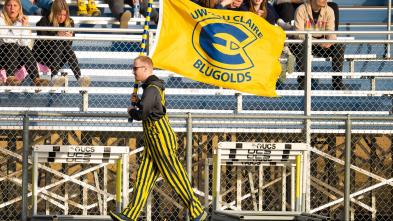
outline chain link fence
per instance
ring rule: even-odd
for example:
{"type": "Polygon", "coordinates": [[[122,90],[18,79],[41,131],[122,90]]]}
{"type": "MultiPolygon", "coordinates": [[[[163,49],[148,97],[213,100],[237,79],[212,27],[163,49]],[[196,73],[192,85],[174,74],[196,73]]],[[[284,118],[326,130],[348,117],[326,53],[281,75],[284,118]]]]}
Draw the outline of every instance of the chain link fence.
{"type": "MultiPolygon", "coordinates": [[[[186,151],[188,139],[192,139],[192,184],[203,205],[211,212],[213,166],[211,158],[219,142],[227,141],[234,142],[305,142],[301,119],[281,119],[260,117],[247,120],[241,118],[229,122],[224,115],[213,119],[207,115],[193,117],[192,124],[193,132],[191,137],[187,136],[185,116],[173,116],[172,124],[179,136],[179,147],[178,156],[186,168],[186,151]],[[291,132],[284,129],[275,129],[277,125],[286,126],[300,124],[298,129],[292,127],[291,132]]],[[[392,186],[392,143],[391,138],[392,120],[357,120],[353,122],[351,173],[351,194],[355,194],[351,199],[351,215],[354,220],[389,220],[391,212],[392,186]]],[[[39,187],[46,190],[39,193],[38,215],[106,215],[108,211],[115,209],[115,191],[116,167],[112,165],[104,166],[96,165],[44,163],[38,172],[39,187]]],[[[129,192],[131,197],[133,184],[140,158],[138,151],[143,147],[143,137],[139,123],[130,124],[124,117],[118,118],[95,117],[95,122],[89,117],[30,117],[30,144],[71,145],[87,145],[128,146],[130,150],[130,169],[129,192]],[[66,130],[62,125],[66,122],[78,122],[82,123],[66,130]],[[118,124],[118,131],[114,130],[113,124],[118,124]]],[[[339,220],[343,219],[345,129],[343,120],[312,120],[312,126],[319,125],[319,130],[323,129],[326,133],[311,133],[310,181],[309,204],[310,212],[331,217],[339,220]]],[[[264,166],[261,174],[259,166],[253,166],[238,168],[234,166],[227,166],[222,168],[222,196],[228,208],[240,208],[244,210],[279,211],[292,211],[293,207],[290,185],[291,167],[264,166]],[[241,179],[241,192],[237,191],[237,179],[241,179]],[[286,188],[282,187],[285,176],[286,188]],[[260,180],[258,173],[263,175],[260,180]]],[[[21,198],[22,178],[21,158],[23,148],[21,126],[22,117],[12,117],[2,116],[2,146],[0,150],[2,162],[0,180],[1,192],[0,215],[2,220],[18,220],[21,213],[21,198]]],[[[164,180],[159,179],[152,193],[150,202],[141,215],[147,220],[184,220],[187,209],[182,204],[180,200],[164,180]]],[[[29,203],[31,198],[31,175],[29,171],[29,203]]]]}
{"type": "MultiPolygon", "coordinates": [[[[225,120],[200,117],[193,119],[192,148],[192,183],[203,205],[211,210],[212,184],[212,153],[219,141],[248,142],[307,142],[306,134],[310,135],[311,147],[309,208],[311,212],[339,219],[343,218],[344,172],[345,133],[343,120],[329,121],[312,120],[310,130],[305,132],[303,119],[280,119],[281,114],[308,115],[373,115],[388,116],[392,111],[392,61],[385,58],[387,40],[372,41],[349,38],[339,39],[335,42],[346,46],[329,51],[317,46],[322,42],[310,39],[312,48],[307,52],[300,40],[286,40],[286,50],[281,59],[286,66],[277,86],[279,98],[265,98],[242,94],[197,82],[166,71],[156,70],[156,74],[165,80],[169,113],[196,113],[227,114],[225,120]],[[250,115],[232,119],[233,113],[249,114],[254,117],[259,114],[276,115],[274,119],[249,119],[250,115]],[[342,58],[342,66],[332,61],[334,56],[342,58]],[[342,85],[331,80],[336,76],[342,76],[342,85]],[[307,57],[304,63],[299,63],[303,56],[307,57]],[[311,77],[309,83],[303,71],[311,77]]],[[[77,58],[82,77],[90,77],[90,86],[85,88],[75,76],[68,59],[59,70],[56,77],[51,77],[53,67],[38,66],[41,79],[47,79],[52,86],[46,87],[36,87],[28,72],[20,73],[22,65],[16,64],[14,70],[2,69],[2,77],[25,75],[18,86],[14,86],[3,79],[0,89],[0,112],[4,113],[8,111],[51,112],[69,113],[65,116],[34,116],[30,125],[30,145],[43,144],[128,146],[131,152],[143,147],[143,137],[141,124],[137,122],[130,124],[124,115],[120,118],[107,117],[105,113],[125,113],[132,90],[132,59],[138,55],[141,33],[111,35],[103,33],[92,35],[79,29],[72,29],[76,37],[62,41],[73,41],[72,48],[77,58]],[[103,113],[92,117],[79,116],[81,111],[103,113]],[[66,81],[56,84],[63,71],[66,81]]],[[[392,153],[391,132],[392,120],[367,122],[361,121],[354,125],[352,143],[351,192],[355,194],[351,202],[351,214],[354,220],[388,220],[392,210],[392,153]]],[[[70,215],[104,215],[115,208],[114,193],[116,167],[112,165],[101,167],[77,164],[44,164],[38,173],[40,187],[51,186],[39,195],[38,210],[39,215],[65,214],[70,215]],[[76,177],[72,180],[67,180],[58,173],[76,177]]],[[[23,144],[22,117],[2,114],[0,125],[0,220],[18,220],[22,210],[22,156],[23,144]]],[[[261,194],[263,203],[255,205],[252,195],[242,199],[241,209],[272,211],[291,210],[291,198],[282,187],[283,175],[290,176],[290,168],[276,167],[263,167],[263,185],[260,189],[254,181],[259,179],[258,174],[248,172],[257,172],[259,168],[249,167],[239,172],[235,167],[225,167],[223,175],[223,189],[227,190],[224,199],[230,203],[235,202],[238,196],[233,187],[236,177],[241,177],[243,183],[241,196],[247,195],[253,185],[261,194]]],[[[142,214],[145,220],[184,220],[186,210],[177,196],[163,180],[159,180],[152,193],[151,202],[142,214]]],[[[179,157],[186,167],[187,127],[185,117],[173,118],[171,122],[179,136],[179,157]]],[[[130,197],[140,158],[139,153],[130,154],[130,197]]],[[[59,41],[56,36],[52,39],[33,35],[26,39],[59,41]]],[[[13,61],[20,61],[13,53],[13,61]]]]}

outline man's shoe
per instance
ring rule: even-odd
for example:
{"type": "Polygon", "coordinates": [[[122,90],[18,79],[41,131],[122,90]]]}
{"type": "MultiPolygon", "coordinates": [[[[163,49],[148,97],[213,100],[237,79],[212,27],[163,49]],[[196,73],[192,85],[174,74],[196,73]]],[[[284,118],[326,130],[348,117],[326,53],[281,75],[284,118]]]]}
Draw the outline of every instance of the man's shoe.
{"type": "Polygon", "coordinates": [[[133,221],[133,220],[120,213],[117,213],[110,211],[109,215],[112,219],[114,221],[133,221]]]}
{"type": "Polygon", "coordinates": [[[193,220],[194,221],[203,221],[207,220],[207,214],[204,210],[200,215],[193,220]]]}
{"type": "Polygon", "coordinates": [[[128,23],[130,20],[131,16],[131,12],[129,11],[124,11],[120,18],[120,28],[128,28],[128,23]]]}

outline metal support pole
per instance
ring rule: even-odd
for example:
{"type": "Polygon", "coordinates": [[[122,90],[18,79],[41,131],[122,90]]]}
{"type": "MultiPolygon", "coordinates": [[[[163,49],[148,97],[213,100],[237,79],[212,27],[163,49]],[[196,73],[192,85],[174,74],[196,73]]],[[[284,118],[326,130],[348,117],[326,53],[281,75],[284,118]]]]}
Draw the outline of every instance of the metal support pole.
{"type": "Polygon", "coordinates": [[[344,190],[344,220],[350,220],[350,175],[351,155],[351,128],[352,128],[350,115],[347,115],[346,126],[346,136],[345,141],[346,139],[345,154],[345,171],[344,190]]]}
{"type": "Polygon", "coordinates": [[[82,96],[82,98],[81,111],[86,112],[87,112],[88,108],[88,95],[87,91],[82,91],[80,92],[82,96]]]}
{"type": "MultiPolygon", "coordinates": [[[[305,61],[304,66],[305,64],[305,78],[304,113],[305,116],[311,116],[311,96],[312,62],[312,34],[308,33],[306,36],[304,43],[305,45],[304,49],[305,51],[305,61]]],[[[310,209],[310,191],[311,193],[310,184],[310,168],[309,163],[303,163],[303,171],[304,175],[301,177],[303,178],[302,185],[302,194],[303,194],[302,198],[303,202],[301,203],[302,207],[301,212],[308,212],[310,209]]],[[[304,127],[305,141],[307,144],[311,144],[311,119],[305,119],[304,123],[304,127]]],[[[305,151],[303,158],[303,162],[310,162],[310,151],[305,151]]]]}
{"type": "MultiPolygon", "coordinates": [[[[391,21],[392,17],[391,19],[392,2],[391,0],[388,0],[388,6],[387,15],[388,19],[387,24],[387,31],[391,31],[391,21]]],[[[390,43],[387,43],[386,46],[386,51],[385,58],[391,58],[390,52],[391,48],[390,43]]],[[[387,36],[387,39],[388,41],[391,40],[391,37],[389,33],[387,36]]]]}
{"type": "MultiPolygon", "coordinates": [[[[187,136],[186,155],[186,159],[187,171],[188,177],[191,183],[192,183],[192,145],[193,141],[192,134],[192,114],[190,113],[188,113],[187,122],[187,136]]],[[[187,214],[186,221],[189,221],[190,219],[188,215],[187,214]]]]}
{"type": "Polygon", "coordinates": [[[243,104],[242,99],[242,95],[241,93],[237,93],[235,94],[237,102],[237,106],[235,112],[236,113],[241,113],[242,111],[242,102],[243,104]]]}
{"type": "Polygon", "coordinates": [[[28,205],[28,201],[27,197],[28,193],[28,159],[30,146],[29,141],[29,117],[26,112],[23,118],[23,146],[22,167],[22,209],[21,220],[23,221],[27,221],[28,205]]]}
{"type": "Polygon", "coordinates": [[[122,159],[118,159],[116,162],[116,179],[115,188],[116,196],[115,194],[116,200],[116,212],[121,212],[122,206],[122,159]]]}
{"type": "Polygon", "coordinates": [[[209,159],[207,156],[204,161],[205,165],[204,170],[205,175],[204,188],[205,195],[204,200],[204,207],[207,208],[209,207],[209,168],[210,162],[209,164],[209,159]]]}

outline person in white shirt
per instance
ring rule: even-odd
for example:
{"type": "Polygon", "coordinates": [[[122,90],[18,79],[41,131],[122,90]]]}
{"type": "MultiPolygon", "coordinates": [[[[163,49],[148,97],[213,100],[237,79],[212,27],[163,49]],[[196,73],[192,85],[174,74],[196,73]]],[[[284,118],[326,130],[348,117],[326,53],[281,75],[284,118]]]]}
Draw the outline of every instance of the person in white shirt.
{"type": "MultiPolygon", "coordinates": [[[[47,86],[49,81],[39,78],[39,75],[36,61],[29,47],[27,46],[31,45],[31,39],[22,39],[21,36],[31,35],[31,31],[18,29],[6,28],[8,29],[0,29],[0,35],[9,37],[0,39],[0,69],[5,69],[7,74],[6,85],[20,85],[21,81],[16,79],[13,75],[15,71],[23,66],[27,69],[28,75],[36,86],[47,86]]],[[[0,26],[24,27],[28,26],[28,17],[23,14],[20,0],[6,0],[2,12],[0,12],[0,26]]]]}
{"type": "MultiPolygon", "coordinates": [[[[274,6],[280,18],[284,20],[287,23],[292,23],[292,20],[293,22],[295,16],[295,12],[298,7],[304,3],[305,3],[309,0],[275,0],[274,2],[274,6]]],[[[334,2],[328,0],[328,6],[332,8],[334,12],[335,16],[335,30],[338,30],[339,22],[339,9],[338,5],[334,2]]]]}

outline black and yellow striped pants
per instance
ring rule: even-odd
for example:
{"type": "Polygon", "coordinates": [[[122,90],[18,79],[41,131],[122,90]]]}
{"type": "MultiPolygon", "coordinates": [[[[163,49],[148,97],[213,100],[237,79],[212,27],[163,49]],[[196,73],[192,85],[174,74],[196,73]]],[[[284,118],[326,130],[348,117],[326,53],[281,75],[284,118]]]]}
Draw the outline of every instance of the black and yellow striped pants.
{"type": "Polygon", "coordinates": [[[146,202],[147,198],[160,174],[165,178],[165,179],[181,198],[185,206],[189,208],[189,216],[193,219],[202,213],[203,211],[201,204],[195,195],[187,175],[176,154],[177,148],[178,148],[176,135],[170,125],[168,119],[167,114],[164,117],[157,121],[148,120],[143,122],[145,148],[143,154],[143,159],[138,169],[137,176],[134,186],[134,192],[130,204],[121,212],[125,215],[133,220],[137,219],[146,202]]]}

